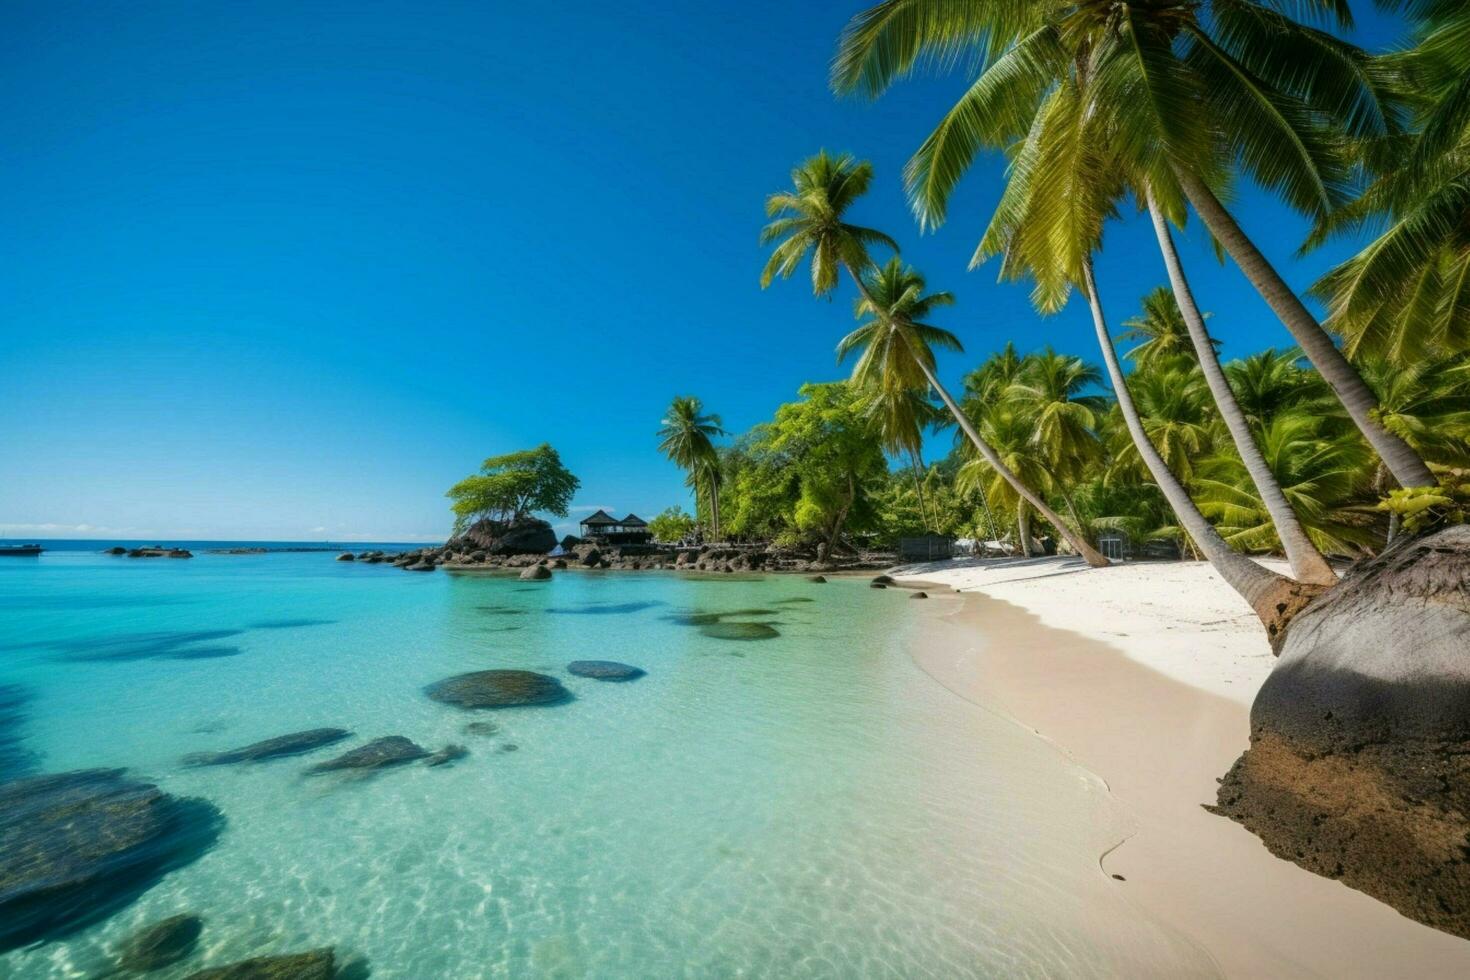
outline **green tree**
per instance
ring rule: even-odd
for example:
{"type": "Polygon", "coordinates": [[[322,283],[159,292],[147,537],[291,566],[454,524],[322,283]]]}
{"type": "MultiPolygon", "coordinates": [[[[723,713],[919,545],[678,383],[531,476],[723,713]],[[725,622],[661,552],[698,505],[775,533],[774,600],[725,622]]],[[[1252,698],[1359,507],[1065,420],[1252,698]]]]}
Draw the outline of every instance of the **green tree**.
{"type": "Polygon", "coordinates": [[[914,366],[938,395],[981,456],[1054,526],[1091,565],[1102,566],[1109,562],[1055,514],[1043,499],[1010,472],[971,424],[934,373],[934,353],[924,338],[927,327],[882,304],[869,290],[867,278],[874,265],[867,248],[880,243],[898,251],[892,239],[878,231],[844,222],[846,209],[867,190],[872,174],[871,165],[848,156],[833,158],[824,151],[793,170],[793,190],[771,195],[767,200],[767,215],[773,219],[761,232],[762,244],[777,243],[760,279],[764,289],[778,274],[787,279],[809,255],[814,293],[822,296],[836,287],[840,270],[846,270],[879,326],[865,341],[907,351],[914,366]]]}
{"type": "Polygon", "coordinates": [[[1366,227],[1383,228],[1380,234],[1355,256],[1333,269],[1312,288],[1329,303],[1328,326],[1343,336],[1345,353],[1351,358],[1372,357],[1403,368],[1421,359],[1470,350],[1470,225],[1464,217],[1470,212],[1470,7],[1459,0],[1400,0],[1412,19],[1414,45],[1380,58],[1381,68],[1398,81],[1414,114],[1414,128],[1363,142],[1363,160],[1374,179],[1358,199],[1331,215],[1308,243],[1366,227]]]}
{"type": "MultiPolygon", "coordinates": [[[[1119,340],[1140,342],[1125,354],[1138,368],[1145,369],[1162,359],[1171,359],[1177,356],[1195,356],[1189,330],[1175,297],[1168,287],[1156,287],[1141,299],[1142,312],[1122,322],[1127,329],[1118,335],[1119,340]]],[[[1218,350],[1220,342],[1212,338],[1210,342],[1213,349],[1218,350]]]]}
{"type": "Polygon", "coordinates": [[[456,534],[475,520],[482,518],[510,522],[537,511],[564,518],[580,482],[562,463],[558,453],[548,444],[544,443],[534,449],[518,451],[485,459],[479,473],[468,477],[453,486],[446,494],[453,502],[451,506],[456,518],[456,534]]]}
{"type": "MultiPolygon", "coordinates": [[[[1360,430],[1402,483],[1422,486],[1432,479],[1421,458],[1376,420],[1374,394],[1304,305],[1239,226],[1211,187],[1241,169],[1309,216],[1320,219],[1343,201],[1349,181],[1339,134],[1363,138],[1391,131],[1382,92],[1363,52],[1323,31],[1297,23],[1263,0],[1202,0],[1189,4],[953,4],[930,0],[888,0],[856,16],[843,33],[832,74],[836,89],[877,95],[925,59],[952,66],[965,51],[975,51],[983,72],[920,148],[905,172],[914,206],[924,224],[941,223],[950,193],[981,147],[1009,148],[1013,183],[1065,181],[1065,192],[1041,195],[1053,232],[1017,242],[1006,214],[1029,199],[1007,191],[976,260],[1004,246],[1021,268],[1053,267],[1063,275],[1038,278],[1043,299],[1089,276],[1097,229],[1126,189],[1149,208],[1159,230],[1165,216],[1179,224],[1190,203],[1331,386],[1360,430]]],[[[1194,307],[1169,243],[1159,234],[1177,300],[1188,319],[1194,307]]],[[[1322,7],[1346,19],[1346,4],[1323,2],[1322,7]]]]}
{"type": "Polygon", "coordinates": [[[662,543],[676,543],[683,540],[692,533],[696,525],[695,518],[684,512],[681,507],[675,505],[664,510],[649,521],[649,528],[655,540],[662,543]]]}
{"type": "Polygon", "coordinates": [[[719,415],[704,412],[701,400],[691,396],[675,396],[656,434],[660,437],[659,450],[676,465],[686,471],[688,484],[694,489],[697,501],[702,486],[710,507],[712,537],[718,539],[720,532],[720,490],[722,482],[719,455],[712,440],[726,434],[719,415]]]}

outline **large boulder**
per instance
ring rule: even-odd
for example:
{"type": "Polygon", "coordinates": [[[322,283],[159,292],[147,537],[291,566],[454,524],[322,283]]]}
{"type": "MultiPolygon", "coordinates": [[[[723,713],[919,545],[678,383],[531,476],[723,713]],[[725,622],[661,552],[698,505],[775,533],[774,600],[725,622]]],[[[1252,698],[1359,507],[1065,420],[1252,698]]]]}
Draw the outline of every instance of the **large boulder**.
{"type": "Polygon", "coordinates": [[[552,579],[552,572],[545,564],[537,564],[525,568],[519,575],[519,579],[528,581],[547,580],[552,579]]]}
{"type": "Polygon", "coordinates": [[[406,737],[396,735],[376,739],[332,759],[314,765],[305,770],[309,774],[317,774],[342,771],[375,771],[400,765],[430,757],[429,752],[406,737]]]}
{"type": "Polygon", "coordinates": [[[1426,924],[1470,939],[1470,647],[1470,527],[1461,526],[1398,544],[1361,565],[1289,622],[1277,665],[1258,693],[1251,711],[1251,745],[1221,782],[1215,811],[1243,823],[1279,856],[1368,893],[1426,924]]]}
{"type": "Polygon", "coordinates": [[[433,700],[467,709],[496,708],[557,704],[569,700],[571,695],[556,678],[526,670],[499,669],[473,672],[453,676],[429,685],[424,692],[433,700]]]}
{"type": "Polygon", "coordinates": [[[204,801],[175,798],[149,783],[126,778],[119,769],[94,769],[32,777],[0,785],[0,952],[36,941],[55,938],[117,912],[153,885],[168,871],[194,860],[216,841],[223,821],[217,809],[204,801]]]}
{"type": "Polygon", "coordinates": [[[186,765],[220,765],[262,761],[302,754],[338,742],[351,736],[351,731],[338,728],[319,728],[271,738],[238,748],[221,752],[192,754],[184,759],[186,765]]]}
{"type": "Polygon", "coordinates": [[[445,546],[452,550],[481,550],[491,555],[546,554],[555,548],[558,542],[554,531],[548,522],[532,517],[522,517],[510,522],[481,519],[473,524],[457,537],[450,540],[445,546]]]}

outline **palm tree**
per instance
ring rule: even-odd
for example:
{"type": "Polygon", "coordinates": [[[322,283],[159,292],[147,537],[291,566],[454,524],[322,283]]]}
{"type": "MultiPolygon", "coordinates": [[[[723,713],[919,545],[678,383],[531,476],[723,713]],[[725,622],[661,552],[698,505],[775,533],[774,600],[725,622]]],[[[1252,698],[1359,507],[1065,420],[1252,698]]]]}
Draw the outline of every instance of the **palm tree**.
{"type": "Polygon", "coordinates": [[[922,443],[924,430],[933,425],[939,417],[939,412],[929,398],[926,389],[876,387],[865,389],[864,411],[872,423],[885,452],[894,455],[902,455],[908,457],[920,513],[925,523],[932,531],[935,527],[934,518],[926,506],[923,487],[922,443]]]}
{"type": "Polygon", "coordinates": [[[762,244],[777,243],[761,277],[763,289],[779,274],[787,279],[809,255],[814,294],[824,295],[836,287],[839,269],[844,269],[886,330],[872,336],[872,342],[895,350],[906,349],[913,364],[939,396],[983,458],[1094,567],[1106,566],[1108,561],[1062,521],[1040,496],[1009,471],[970,423],[934,374],[934,354],[925,338],[933,328],[917,324],[884,307],[870,292],[864,275],[875,266],[867,251],[871,244],[882,244],[897,251],[896,243],[884,233],[843,222],[846,209],[867,190],[872,174],[871,165],[848,156],[833,157],[823,151],[792,171],[793,191],[775,193],[767,199],[766,212],[773,220],[761,231],[762,244]]]}
{"type": "MultiPolygon", "coordinates": [[[[1143,313],[1122,321],[1127,329],[1118,335],[1118,339],[1125,341],[1135,340],[1140,342],[1125,354],[1139,369],[1147,369],[1163,359],[1170,359],[1180,355],[1195,356],[1190,333],[1175,297],[1169,287],[1157,287],[1142,297],[1140,302],[1143,313]]],[[[1211,338],[1210,345],[1218,351],[1221,342],[1211,338]]]]}
{"type": "Polygon", "coordinates": [[[1270,348],[1225,364],[1225,373],[1237,400],[1250,425],[1259,429],[1280,413],[1296,408],[1310,406],[1320,415],[1332,415],[1339,409],[1317,373],[1301,367],[1302,353],[1295,348],[1281,349],[1270,348]]]}
{"type": "Polygon", "coordinates": [[[1331,314],[1326,324],[1345,338],[1344,351],[1352,359],[1370,355],[1404,367],[1422,358],[1470,349],[1470,226],[1464,219],[1470,211],[1470,49],[1470,8],[1457,0],[1400,0],[1414,21],[1414,46],[1382,57],[1383,66],[1400,79],[1416,118],[1413,132],[1392,134],[1365,144],[1364,161],[1374,180],[1359,199],[1331,216],[1309,243],[1386,218],[1386,229],[1360,253],[1333,269],[1313,287],[1313,293],[1328,301],[1331,314]]]}
{"type": "MultiPolygon", "coordinates": [[[[1413,449],[1378,423],[1374,394],[1319,324],[1221,203],[1213,189],[1234,169],[1243,169],[1312,218],[1321,218],[1342,201],[1349,180],[1336,135],[1380,136],[1394,126],[1365,53],[1329,34],[1297,23],[1263,0],[1202,0],[1189,4],[1036,3],[954,4],[928,0],[888,0],[854,17],[842,35],[833,69],[834,88],[876,96],[925,59],[951,66],[966,50],[975,51],[985,70],[919,149],[906,171],[911,199],[922,224],[942,223],[949,194],[981,146],[1004,148],[1017,140],[1012,172],[1024,176],[1048,163],[1029,137],[1050,109],[1089,119],[1088,134],[1109,155],[1114,179],[1074,186],[1072,196],[1054,203],[1064,219],[1088,223],[1088,210],[1110,210],[1124,172],[1153,214],[1181,222],[1186,199],[1288,329],[1382,459],[1403,486],[1434,485],[1431,473],[1413,449]]],[[[1092,249],[1073,235],[1051,241],[1074,283],[1092,249]]],[[[1308,5],[1347,18],[1347,5],[1339,0],[1309,0],[1308,5]]],[[[1064,283],[1039,281],[1043,293],[1064,283]]],[[[1190,305],[1175,284],[1182,309],[1190,305]]]]}
{"type": "Polygon", "coordinates": [[[1106,408],[1106,398],[1084,394],[1087,389],[1101,384],[1101,375],[1097,368],[1074,356],[1059,354],[1048,348],[1026,358],[1021,372],[1010,388],[1009,397],[1028,415],[1033,428],[1032,440],[1054,476],[1057,488],[1075,524],[1080,528],[1084,526],[1067,486],[1083,482],[1087,472],[1101,461],[1103,454],[1096,432],[1100,415],[1106,408]]]}
{"type": "Polygon", "coordinates": [[[656,435],[660,437],[659,450],[676,465],[685,470],[697,499],[702,481],[711,510],[712,537],[719,539],[719,499],[720,479],[719,456],[712,440],[726,434],[719,415],[705,413],[700,399],[692,396],[675,396],[656,435]]]}
{"type": "MultiPolygon", "coordinates": [[[[1029,419],[1012,404],[987,404],[971,421],[1010,471],[1021,476],[1027,486],[1051,489],[1055,483],[1050,470],[1031,439],[1032,429],[1029,419]]],[[[998,526],[989,508],[989,500],[994,499],[1002,509],[1015,513],[1017,546],[1023,556],[1030,556],[1035,543],[1031,531],[1031,505],[1000,472],[983,457],[977,456],[972,444],[960,443],[962,454],[968,456],[956,474],[956,487],[963,492],[978,492],[986,504],[986,514],[994,535],[999,540],[998,526]]]]}

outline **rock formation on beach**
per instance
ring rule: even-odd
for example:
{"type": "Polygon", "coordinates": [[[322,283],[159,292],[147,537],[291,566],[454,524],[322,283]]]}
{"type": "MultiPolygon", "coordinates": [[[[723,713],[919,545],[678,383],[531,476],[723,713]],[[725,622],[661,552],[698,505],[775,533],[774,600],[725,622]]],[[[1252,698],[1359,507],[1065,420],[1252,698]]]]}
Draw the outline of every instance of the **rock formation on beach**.
{"type": "Polygon", "coordinates": [[[483,552],[488,556],[499,556],[529,554],[543,556],[555,548],[558,542],[554,531],[548,522],[534,517],[521,517],[511,522],[482,519],[472,524],[461,534],[447,541],[444,548],[457,552],[483,552]]]}
{"type": "Polygon", "coordinates": [[[1470,526],[1458,526],[1415,540],[1404,540],[1353,569],[1343,581],[1297,615],[1288,628],[1277,665],[1260,690],[1251,710],[1251,745],[1221,782],[1215,812],[1237,820],[1259,836],[1273,853],[1374,896],[1418,921],[1470,939],[1470,526]]]}
{"type": "Polygon", "coordinates": [[[218,811],[205,801],[175,798],[152,784],[130,779],[117,769],[93,769],[32,777],[0,785],[0,951],[67,933],[118,911],[151,887],[166,872],[196,859],[215,842],[223,822],[218,811]]]}
{"type": "Polygon", "coordinates": [[[466,709],[497,708],[557,704],[571,699],[571,694],[553,677],[525,670],[500,669],[472,672],[449,677],[428,686],[424,691],[431,699],[466,709]]]}

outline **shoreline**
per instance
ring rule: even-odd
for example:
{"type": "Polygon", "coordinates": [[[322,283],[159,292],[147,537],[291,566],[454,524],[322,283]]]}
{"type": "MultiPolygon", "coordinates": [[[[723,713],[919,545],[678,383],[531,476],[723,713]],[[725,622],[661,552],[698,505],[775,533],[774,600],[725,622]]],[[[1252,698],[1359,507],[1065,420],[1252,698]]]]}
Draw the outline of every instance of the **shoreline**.
{"type": "Polygon", "coordinates": [[[1186,630],[1161,630],[1159,622],[1172,604],[1199,613],[1189,600],[1210,587],[1207,571],[1192,563],[1124,565],[1129,574],[1109,583],[1095,573],[1059,569],[1066,561],[1052,558],[1023,569],[932,564],[893,571],[900,584],[932,592],[926,627],[908,649],[917,666],[957,696],[1007,717],[1051,744],[1064,758],[1101,779],[1132,831],[1098,856],[1098,873],[1114,879],[1141,913],[1199,944],[1226,977],[1456,977],[1470,975],[1470,943],[1407,919],[1385,904],[1275,857],[1244,827],[1202,809],[1214,801],[1217,782],[1249,742],[1249,702],[1265,673],[1250,647],[1266,640],[1242,601],[1246,624],[1216,631],[1203,642],[1186,630]],[[1161,578],[1173,585],[1155,590],[1151,605],[1125,610],[1131,597],[1100,592],[1091,604],[1077,599],[1077,587],[1098,590],[1161,578]],[[1091,623],[1091,635],[1057,627],[1056,621],[1091,623]],[[1224,667],[1208,659],[1238,646],[1224,667]]]}

